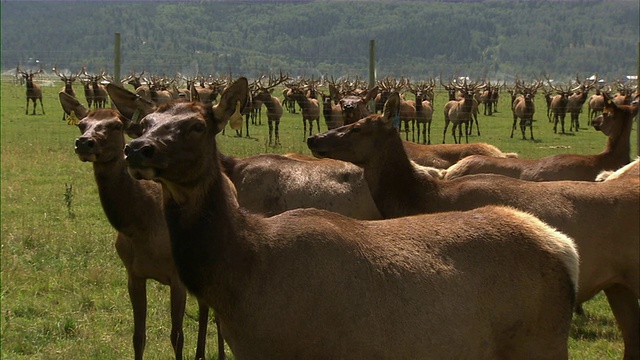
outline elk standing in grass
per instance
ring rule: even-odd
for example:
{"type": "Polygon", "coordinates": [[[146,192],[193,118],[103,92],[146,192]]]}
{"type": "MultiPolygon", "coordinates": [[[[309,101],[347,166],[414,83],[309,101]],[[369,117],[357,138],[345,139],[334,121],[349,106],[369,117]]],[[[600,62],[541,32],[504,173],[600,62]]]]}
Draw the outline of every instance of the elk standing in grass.
{"type": "Polygon", "coordinates": [[[297,102],[301,109],[303,126],[303,141],[305,141],[307,136],[307,122],[309,125],[309,130],[308,137],[312,135],[314,120],[317,127],[317,131],[320,132],[319,120],[320,118],[320,109],[317,97],[316,83],[313,80],[304,86],[300,83],[292,87],[289,95],[293,100],[297,102]],[[311,96],[306,96],[308,91],[311,96]]]}
{"type": "MultiPolygon", "coordinates": [[[[176,359],[182,359],[184,336],[182,328],[186,302],[186,288],[179,278],[171,253],[168,230],[164,216],[162,205],[162,190],[159,184],[149,181],[133,179],[129,174],[122,150],[125,145],[125,134],[131,122],[115,110],[107,109],[99,109],[89,113],[75,98],[71,98],[66,94],[60,92],[60,100],[64,108],[75,112],[81,119],[78,126],[82,134],[75,140],[75,152],[82,162],[88,161],[92,163],[101,203],[109,222],[117,232],[116,243],[116,250],[126,269],[128,277],[128,290],[133,310],[133,338],[134,358],[138,360],[142,359],[146,340],[146,318],[147,308],[146,283],[148,279],[154,279],[170,287],[171,299],[171,341],[176,359]]],[[[204,358],[208,313],[208,307],[204,302],[199,302],[199,327],[196,359],[204,358]]]]}
{"type": "Polygon", "coordinates": [[[537,90],[542,86],[542,82],[536,82],[528,86],[516,80],[516,91],[522,94],[515,99],[512,104],[513,118],[512,131],[510,137],[513,138],[514,133],[516,126],[517,119],[520,118],[520,126],[523,140],[527,140],[525,133],[527,125],[530,129],[530,136],[531,140],[534,140],[533,129],[533,117],[535,110],[534,98],[537,90]]]}
{"type": "Polygon", "coordinates": [[[280,145],[279,134],[279,126],[280,120],[283,114],[283,108],[280,99],[272,95],[272,92],[275,87],[281,84],[289,79],[289,77],[280,73],[279,79],[270,75],[266,86],[261,82],[262,78],[258,80],[258,89],[253,98],[254,100],[261,101],[267,109],[267,115],[269,130],[269,146],[276,146],[280,145]]]}
{"type": "Polygon", "coordinates": [[[474,103],[474,95],[477,90],[483,88],[483,84],[472,83],[467,84],[466,79],[463,84],[451,82],[449,87],[461,92],[463,97],[461,100],[451,100],[445,105],[444,110],[445,125],[443,133],[443,145],[445,142],[446,132],[450,122],[453,124],[452,129],[452,133],[455,143],[461,143],[462,127],[464,124],[464,131],[467,144],[468,142],[468,125],[471,120],[472,122],[472,115],[474,103]],[[459,134],[457,139],[455,132],[459,128],[459,134]]]}
{"type": "Polygon", "coordinates": [[[414,94],[415,98],[416,121],[417,127],[417,142],[420,143],[420,134],[422,134],[422,144],[431,144],[430,135],[433,112],[432,102],[428,100],[428,93],[432,92],[435,85],[436,84],[432,81],[428,83],[421,83],[414,85],[408,84],[410,91],[414,94]]]}
{"type": "Polygon", "coordinates": [[[34,73],[30,71],[28,73],[19,69],[18,71],[24,79],[26,84],[26,107],[25,114],[28,114],[30,99],[33,103],[33,110],[32,115],[36,115],[36,101],[40,102],[42,113],[44,116],[45,112],[43,107],[42,96],[42,91],[41,87],[33,82],[34,75],[42,73],[44,70],[40,69],[34,73]]]}
{"type": "Polygon", "coordinates": [[[215,136],[249,96],[247,80],[240,78],[225,91],[215,108],[195,103],[172,103],[143,119],[144,132],[124,149],[131,174],[137,178],[155,180],[162,184],[174,258],[182,279],[191,292],[217,310],[226,339],[236,359],[435,358],[523,358],[535,353],[538,358],[567,358],[567,344],[578,269],[578,256],[571,240],[530,215],[506,207],[488,207],[467,212],[456,212],[368,222],[317,209],[294,210],[267,219],[241,210],[234,201],[232,189],[221,170],[215,136]]]}
{"type": "Polygon", "coordinates": [[[587,81],[581,82],[577,76],[576,79],[578,86],[573,90],[573,94],[569,96],[567,104],[567,110],[570,114],[571,118],[570,129],[571,132],[575,127],[575,132],[579,131],[579,116],[582,111],[582,108],[588,97],[589,90],[592,88],[595,81],[587,81]]]}
{"type": "Polygon", "coordinates": [[[351,162],[362,167],[374,200],[384,219],[419,214],[467,210],[489,205],[507,205],[530,213],[573,238],[578,246],[581,260],[577,302],[582,303],[604,290],[622,333],[625,346],[625,359],[637,359],[640,355],[640,309],[638,305],[640,294],[640,262],[638,250],[640,237],[640,179],[628,177],[600,183],[580,181],[532,182],[491,174],[472,175],[453,180],[442,180],[416,170],[410,161],[392,125],[393,117],[385,112],[385,116],[373,115],[353,124],[310,137],[307,143],[314,155],[351,162]]]}
{"type": "Polygon", "coordinates": [[[589,124],[590,126],[593,120],[603,112],[605,103],[604,100],[604,96],[601,94],[604,92],[602,83],[596,82],[594,84],[595,94],[591,96],[588,102],[588,116],[589,124]]]}
{"type": "Polygon", "coordinates": [[[567,111],[567,106],[569,97],[571,92],[568,85],[566,89],[560,85],[556,86],[552,85],[549,80],[549,85],[557,94],[552,98],[551,103],[551,111],[553,115],[553,127],[554,133],[557,133],[557,126],[559,121],[561,124],[561,130],[564,135],[565,129],[564,124],[567,111]]]}
{"type": "Polygon", "coordinates": [[[329,130],[339,127],[343,125],[342,110],[339,104],[334,103],[333,99],[331,95],[320,92],[322,99],[323,116],[325,120],[326,125],[329,130]]]}
{"type": "Polygon", "coordinates": [[[609,100],[603,114],[594,120],[593,124],[596,129],[602,131],[608,138],[605,148],[598,154],[589,155],[569,154],[558,154],[538,159],[497,159],[493,157],[478,155],[466,157],[448,169],[446,173],[446,179],[454,179],[462,176],[481,173],[493,173],[531,181],[555,181],[562,180],[593,181],[600,172],[607,170],[613,171],[630,162],[630,137],[633,121],[633,117],[637,112],[637,108],[623,105],[619,107],[609,100]]]}

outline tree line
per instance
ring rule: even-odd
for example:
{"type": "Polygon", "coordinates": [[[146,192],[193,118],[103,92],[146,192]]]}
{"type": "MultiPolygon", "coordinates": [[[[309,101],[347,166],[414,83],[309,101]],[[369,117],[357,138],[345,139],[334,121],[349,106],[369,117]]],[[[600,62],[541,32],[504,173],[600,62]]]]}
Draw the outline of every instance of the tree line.
{"type": "Polygon", "coordinates": [[[636,73],[638,68],[639,6],[637,1],[519,2],[228,2],[221,1],[179,2],[32,2],[2,1],[2,69],[6,70],[16,66],[31,67],[41,64],[78,71],[84,65],[91,71],[113,68],[114,34],[121,33],[123,71],[194,75],[199,73],[218,75],[231,73],[252,76],[281,70],[310,77],[323,75],[368,77],[369,43],[373,38],[376,45],[376,67],[378,76],[423,78],[457,74],[480,78],[507,79],[514,76],[537,77],[548,74],[558,78],[595,73],[614,78],[636,73]]]}

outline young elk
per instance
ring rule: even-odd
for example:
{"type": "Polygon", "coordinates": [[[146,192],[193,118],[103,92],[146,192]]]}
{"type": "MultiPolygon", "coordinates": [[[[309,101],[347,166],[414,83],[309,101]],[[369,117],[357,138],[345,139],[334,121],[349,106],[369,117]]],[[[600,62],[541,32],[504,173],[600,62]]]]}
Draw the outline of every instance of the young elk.
{"type": "Polygon", "coordinates": [[[447,169],[445,179],[454,179],[462,176],[481,173],[493,173],[531,181],[555,181],[562,180],[593,181],[600,172],[607,170],[613,171],[630,162],[630,137],[633,121],[633,117],[637,112],[637,108],[625,105],[618,106],[607,98],[609,100],[603,114],[594,120],[593,124],[596,129],[602,131],[608,138],[605,148],[598,154],[585,155],[577,154],[558,154],[537,159],[498,159],[491,157],[478,155],[466,157],[447,169]]]}
{"type": "MultiPolygon", "coordinates": [[[[133,337],[134,359],[142,359],[145,347],[147,302],[146,295],[146,283],[148,279],[154,279],[165,285],[169,285],[171,296],[171,341],[176,359],[182,359],[184,337],[182,328],[186,301],[186,290],[177,273],[170,249],[169,234],[162,208],[162,189],[158,184],[150,181],[133,179],[129,174],[122,150],[125,145],[125,132],[129,130],[129,125],[135,125],[118,112],[110,109],[100,109],[90,112],[75,99],[64,93],[60,93],[60,100],[65,111],[74,111],[81,120],[78,124],[81,134],[75,141],[75,152],[81,161],[92,163],[100,200],[108,220],[117,232],[116,243],[116,250],[126,269],[128,278],[128,291],[133,310],[134,333],[133,337]]],[[[196,358],[204,358],[208,313],[208,306],[201,302],[199,308],[199,328],[196,358]]],[[[147,104],[146,110],[142,105],[141,115],[153,108],[153,104],[147,104]]],[[[139,109],[142,99],[138,99],[134,109],[139,109]]],[[[116,91],[111,93],[117,98],[120,93],[116,91]]],[[[220,344],[224,344],[219,337],[220,344]]]]}
{"type": "Polygon", "coordinates": [[[221,170],[215,136],[230,118],[239,112],[248,95],[248,82],[241,77],[225,91],[216,107],[190,103],[172,103],[143,118],[141,136],[124,148],[131,175],[139,179],[155,180],[162,184],[174,258],[180,275],[190,291],[216,309],[227,341],[236,359],[443,358],[526,358],[535,353],[538,358],[567,359],[567,343],[578,272],[578,257],[572,240],[530,215],[505,207],[487,207],[467,212],[454,212],[378,221],[363,221],[316,209],[296,209],[267,219],[242,210],[235,202],[231,186],[221,170]]]}
{"type": "MultiPolygon", "coordinates": [[[[604,291],[622,333],[625,346],[625,359],[638,359],[640,355],[640,322],[638,300],[640,296],[640,262],[638,249],[640,237],[640,179],[629,177],[599,183],[582,181],[532,182],[491,174],[465,176],[454,180],[442,180],[417,170],[408,157],[392,124],[392,116],[386,112],[384,116],[372,115],[355,123],[309,138],[308,145],[314,155],[351,162],[362,167],[374,201],[385,219],[425,213],[445,213],[449,211],[463,211],[489,205],[511,206],[536,216],[574,239],[580,252],[580,271],[577,302],[581,303],[604,291]]],[[[457,223],[466,224],[467,219],[460,218],[457,223]]],[[[517,358],[506,354],[504,358],[517,358]]]]}
{"type": "Polygon", "coordinates": [[[39,69],[38,71],[34,72],[27,72],[23,71],[18,68],[17,71],[20,75],[21,74],[26,83],[26,107],[25,114],[28,114],[30,99],[33,103],[33,110],[32,115],[36,115],[36,100],[40,102],[42,113],[44,116],[45,112],[43,107],[42,98],[42,91],[41,87],[33,82],[34,75],[38,74],[43,73],[43,69],[39,69]]]}
{"type": "Polygon", "coordinates": [[[533,129],[533,117],[535,110],[534,98],[537,91],[542,85],[542,83],[538,81],[528,86],[516,80],[516,91],[522,94],[515,99],[512,104],[513,118],[512,132],[510,137],[513,138],[515,128],[518,117],[520,120],[520,124],[523,140],[527,140],[525,133],[527,125],[530,129],[530,134],[531,140],[534,140],[533,129]]]}
{"type": "Polygon", "coordinates": [[[258,81],[258,90],[252,97],[254,100],[261,101],[267,109],[267,115],[269,130],[269,146],[276,146],[280,145],[279,134],[279,126],[280,120],[283,114],[283,108],[280,99],[272,95],[273,89],[289,79],[288,75],[283,75],[281,71],[279,78],[277,78],[269,74],[268,85],[265,86],[262,82],[262,76],[258,81]]]}

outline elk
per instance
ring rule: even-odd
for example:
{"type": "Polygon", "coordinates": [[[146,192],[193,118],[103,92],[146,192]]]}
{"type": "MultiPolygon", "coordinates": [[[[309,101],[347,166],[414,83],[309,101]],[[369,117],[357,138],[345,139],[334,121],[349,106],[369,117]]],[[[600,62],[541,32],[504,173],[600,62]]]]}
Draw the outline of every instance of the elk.
{"type": "Polygon", "coordinates": [[[345,82],[342,83],[340,87],[332,80],[329,84],[329,89],[331,97],[335,100],[337,100],[342,110],[342,124],[350,124],[370,114],[371,113],[367,106],[368,102],[375,98],[379,90],[377,86],[369,90],[362,93],[356,92],[357,88],[352,84],[345,82]]]}
{"type": "Polygon", "coordinates": [[[329,130],[339,127],[343,125],[342,109],[338,103],[334,103],[332,96],[321,91],[319,92],[322,99],[322,110],[326,125],[329,130]]]}
{"type": "Polygon", "coordinates": [[[415,102],[416,120],[418,133],[417,138],[418,142],[420,142],[420,135],[422,132],[422,144],[431,144],[430,136],[433,111],[432,103],[428,100],[429,96],[427,94],[432,93],[435,83],[433,80],[428,83],[419,83],[415,85],[407,84],[409,89],[415,98],[415,102]]]}
{"type": "Polygon", "coordinates": [[[476,91],[483,88],[484,84],[478,84],[474,82],[469,84],[465,80],[463,84],[451,81],[449,86],[447,87],[440,81],[445,89],[454,89],[461,92],[463,97],[461,100],[451,100],[445,105],[444,109],[445,127],[443,133],[443,145],[445,142],[446,132],[450,122],[453,123],[452,129],[452,133],[455,143],[460,143],[462,134],[462,125],[464,125],[464,129],[466,141],[468,144],[468,125],[471,120],[472,122],[472,116],[474,101],[473,97],[476,91]],[[459,127],[459,136],[456,138],[455,130],[459,127]]]}
{"type": "Polygon", "coordinates": [[[596,129],[601,131],[608,137],[606,145],[601,153],[590,155],[568,154],[559,154],[537,159],[525,159],[521,158],[513,159],[497,159],[493,157],[478,155],[466,157],[447,169],[445,179],[454,179],[466,175],[482,173],[493,173],[531,181],[556,181],[560,180],[593,181],[600,172],[607,170],[615,170],[630,162],[630,137],[633,121],[633,117],[637,112],[637,108],[625,105],[617,106],[611,101],[609,101],[602,115],[595,119],[593,124],[596,129]]]}
{"type": "Polygon", "coordinates": [[[33,110],[32,115],[36,115],[36,101],[40,100],[39,101],[41,106],[42,114],[45,114],[42,101],[42,91],[41,87],[33,82],[33,76],[44,72],[42,68],[35,72],[30,71],[28,72],[21,70],[17,67],[17,72],[23,76],[21,77],[25,80],[26,86],[26,107],[25,116],[29,111],[29,101],[31,100],[33,103],[33,110]]]}
{"type": "Polygon", "coordinates": [[[597,82],[597,76],[595,81],[589,81],[581,82],[578,76],[576,76],[576,81],[579,86],[572,90],[573,94],[569,96],[567,104],[567,110],[571,116],[570,131],[572,131],[575,127],[575,131],[579,131],[579,116],[582,111],[582,108],[588,97],[588,92],[593,86],[594,82],[597,82]]]}
{"type": "MultiPolygon", "coordinates": [[[[129,174],[122,150],[125,145],[125,133],[132,122],[113,109],[98,109],[90,112],[74,98],[62,92],[58,95],[65,111],[75,111],[81,120],[78,124],[81,134],[75,141],[75,152],[81,161],[92,163],[101,203],[107,219],[117,232],[115,247],[127,271],[128,291],[133,310],[133,346],[135,359],[142,359],[145,347],[147,302],[146,295],[146,283],[148,279],[154,279],[170,287],[171,305],[171,341],[176,359],[182,359],[184,336],[182,328],[186,302],[186,288],[180,279],[172,257],[168,230],[162,206],[162,190],[160,185],[151,181],[133,179],[129,174]]],[[[203,302],[199,302],[199,325],[196,358],[204,358],[209,307],[203,302]]],[[[224,345],[219,331],[219,356],[224,357],[224,345]]]]}
{"type": "Polygon", "coordinates": [[[395,90],[391,85],[392,79],[388,77],[380,81],[377,81],[377,85],[379,89],[378,93],[375,97],[375,113],[381,113],[388,98],[391,92],[395,90]]]}
{"type": "Polygon", "coordinates": [[[591,96],[588,102],[588,114],[589,124],[590,126],[595,117],[599,116],[603,112],[604,106],[604,98],[602,94],[603,92],[603,85],[596,81],[594,84],[595,94],[591,96]]]}
{"type": "Polygon", "coordinates": [[[225,155],[220,157],[223,170],[236,187],[240,206],[254,213],[271,216],[296,208],[311,208],[324,209],[357,219],[373,220],[382,218],[372,199],[360,168],[350,163],[329,159],[318,159],[297,154],[262,154],[242,158],[225,155]]]}
{"type": "Polygon", "coordinates": [[[453,144],[440,144],[424,145],[406,141],[402,141],[403,148],[411,160],[417,164],[423,166],[441,169],[446,169],[466,157],[471,155],[478,154],[489,156],[502,157],[518,157],[517,153],[505,153],[496,147],[492,145],[485,143],[453,144]]]}
{"type": "Polygon", "coordinates": [[[220,168],[215,137],[230,117],[241,109],[248,95],[248,82],[241,78],[225,90],[217,106],[174,102],[143,118],[144,132],[124,148],[131,175],[161,183],[165,197],[164,205],[175,262],[188,290],[217,310],[226,339],[236,359],[275,358],[283,359],[346,358],[497,358],[523,358],[534,352],[541,358],[565,358],[578,270],[578,257],[572,240],[528,214],[507,207],[488,207],[474,210],[379,221],[361,221],[318,209],[301,209],[266,218],[244,211],[234,202],[233,191],[220,168]]]}
{"type": "Polygon", "coordinates": [[[308,146],[315,156],[347,161],[362,167],[374,200],[384,219],[418,214],[468,210],[489,205],[511,206],[534,215],[575,240],[581,257],[577,303],[582,303],[604,290],[623,336],[625,359],[637,359],[640,355],[640,322],[638,300],[640,293],[640,263],[638,250],[640,235],[640,179],[628,178],[598,183],[582,181],[532,182],[491,174],[471,175],[452,180],[443,180],[415,171],[392,125],[392,116],[386,112],[384,116],[372,115],[353,124],[309,137],[308,146]]]}
{"type": "Polygon", "coordinates": [[[640,178],[640,157],[637,157],[634,161],[614,171],[603,171],[599,173],[595,180],[597,182],[617,179],[620,178],[640,178]]]}
{"type": "Polygon", "coordinates": [[[261,101],[267,109],[267,115],[269,130],[269,146],[276,146],[280,145],[279,134],[279,125],[283,112],[283,108],[280,99],[272,95],[272,92],[275,87],[281,84],[289,79],[288,75],[285,75],[280,72],[279,79],[269,74],[268,85],[264,85],[262,82],[263,78],[258,79],[258,91],[251,97],[256,101],[261,101]],[[274,139],[274,122],[275,124],[275,142],[274,139]]]}
{"type": "Polygon", "coordinates": [[[52,69],[52,70],[61,80],[64,84],[64,86],[60,91],[66,93],[71,96],[75,98],[76,96],[75,91],[73,88],[73,84],[81,73],[81,72],[75,75],[71,75],[67,76],[66,74],[61,74],[57,69],[55,65],[54,65],[52,69]]]}
{"type": "Polygon", "coordinates": [[[301,82],[290,88],[291,90],[289,96],[296,102],[297,102],[301,109],[303,126],[303,141],[306,141],[307,127],[307,121],[309,125],[309,136],[312,135],[314,120],[316,124],[318,132],[320,132],[319,120],[320,118],[320,109],[317,97],[317,83],[312,81],[303,86],[301,82]],[[307,92],[309,92],[311,96],[306,96],[307,92]]]}
{"type": "Polygon", "coordinates": [[[530,129],[530,134],[531,140],[534,140],[533,131],[533,116],[535,112],[535,105],[533,101],[537,90],[542,86],[541,82],[537,81],[530,85],[526,85],[523,81],[522,83],[516,80],[516,90],[522,94],[515,99],[512,104],[513,117],[513,121],[511,135],[510,137],[513,138],[515,128],[518,117],[520,120],[520,124],[523,140],[527,140],[525,133],[527,125],[530,129]]]}
{"type": "Polygon", "coordinates": [[[103,85],[98,82],[106,79],[106,75],[104,71],[97,75],[89,75],[85,70],[84,74],[90,81],[91,87],[93,91],[93,99],[95,108],[105,108],[109,98],[107,91],[104,85],[103,85]]]}
{"type": "Polygon", "coordinates": [[[547,79],[550,87],[556,92],[556,95],[552,98],[551,103],[551,111],[553,115],[553,121],[554,125],[553,127],[554,133],[557,133],[557,127],[559,120],[561,124],[561,130],[564,135],[565,131],[564,123],[567,111],[568,99],[571,92],[568,85],[566,89],[559,85],[555,86],[551,84],[551,80],[547,79]]]}

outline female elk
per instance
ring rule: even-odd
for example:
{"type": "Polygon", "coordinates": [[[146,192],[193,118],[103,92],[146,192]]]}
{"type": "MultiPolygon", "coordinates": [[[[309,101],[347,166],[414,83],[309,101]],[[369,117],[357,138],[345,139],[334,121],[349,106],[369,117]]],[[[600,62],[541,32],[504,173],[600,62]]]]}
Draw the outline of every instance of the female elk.
{"type": "Polygon", "coordinates": [[[36,101],[39,100],[41,106],[42,114],[45,114],[43,107],[42,98],[42,90],[39,85],[35,84],[33,80],[34,75],[39,74],[44,72],[40,69],[34,73],[30,71],[28,73],[24,71],[18,69],[18,73],[20,73],[25,80],[26,84],[26,107],[25,114],[28,114],[29,104],[30,99],[33,103],[33,111],[32,115],[36,115],[36,101]]]}
{"type": "Polygon", "coordinates": [[[362,221],[315,209],[294,210],[267,219],[239,209],[220,167],[215,136],[240,108],[248,95],[248,83],[243,77],[227,88],[217,106],[188,103],[171,103],[143,119],[144,132],[124,149],[132,176],[161,182],[165,196],[164,208],[171,235],[172,251],[181,276],[190,291],[216,309],[231,350],[237,359],[402,358],[523,358],[534,352],[541,358],[567,358],[567,344],[577,273],[577,254],[571,240],[529,215],[506,207],[488,207],[463,213],[456,212],[379,221],[362,221]]]}
{"type": "MultiPolygon", "coordinates": [[[[154,279],[165,285],[169,285],[171,296],[171,341],[176,359],[182,359],[184,337],[182,328],[186,301],[186,290],[177,273],[170,250],[169,235],[162,208],[162,188],[154,182],[134,179],[129,175],[122,150],[125,144],[124,133],[130,129],[131,122],[115,110],[103,109],[90,112],[75,99],[64,93],[60,93],[60,101],[66,112],[74,111],[81,120],[78,125],[81,135],[75,140],[75,152],[81,161],[92,163],[101,203],[108,220],[117,232],[115,247],[128,275],[128,290],[133,312],[134,333],[133,337],[134,359],[142,359],[145,347],[147,302],[146,297],[146,283],[148,279],[154,279]]],[[[200,303],[199,329],[196,358],[204,358],[208,313],[208,305],[200,303]]],[[[219,336],[219,355],[224,356],[223,341],[219,336]]],[[[115,98],[120,93],[114,93],[115,98]]]]}
{"type": "Polygon", "coordinates": [[[472,175],[453,180],[440,180],[416,170],[409,160],[393,126],[391,114],[373,115],[355,123],[309,138],[308,145],[314,155],[351,162],[362,167],[374,200],[384,218],[392,218],[417,214],[467,210],[489,205],[507,205],[530,213],[572,237],[577,243],[581,259],[579,283],[577,298],[578,304],[588,300],[604,290],[623,336],[625,347],[625,359],[637,359],[640,355],[640,322],[638,300],[640,296],[640,262],[638,250],[640,238],[640,179],[627,178],[599,183],[582,181],[530,182],[497,175],[472,175]]]}

